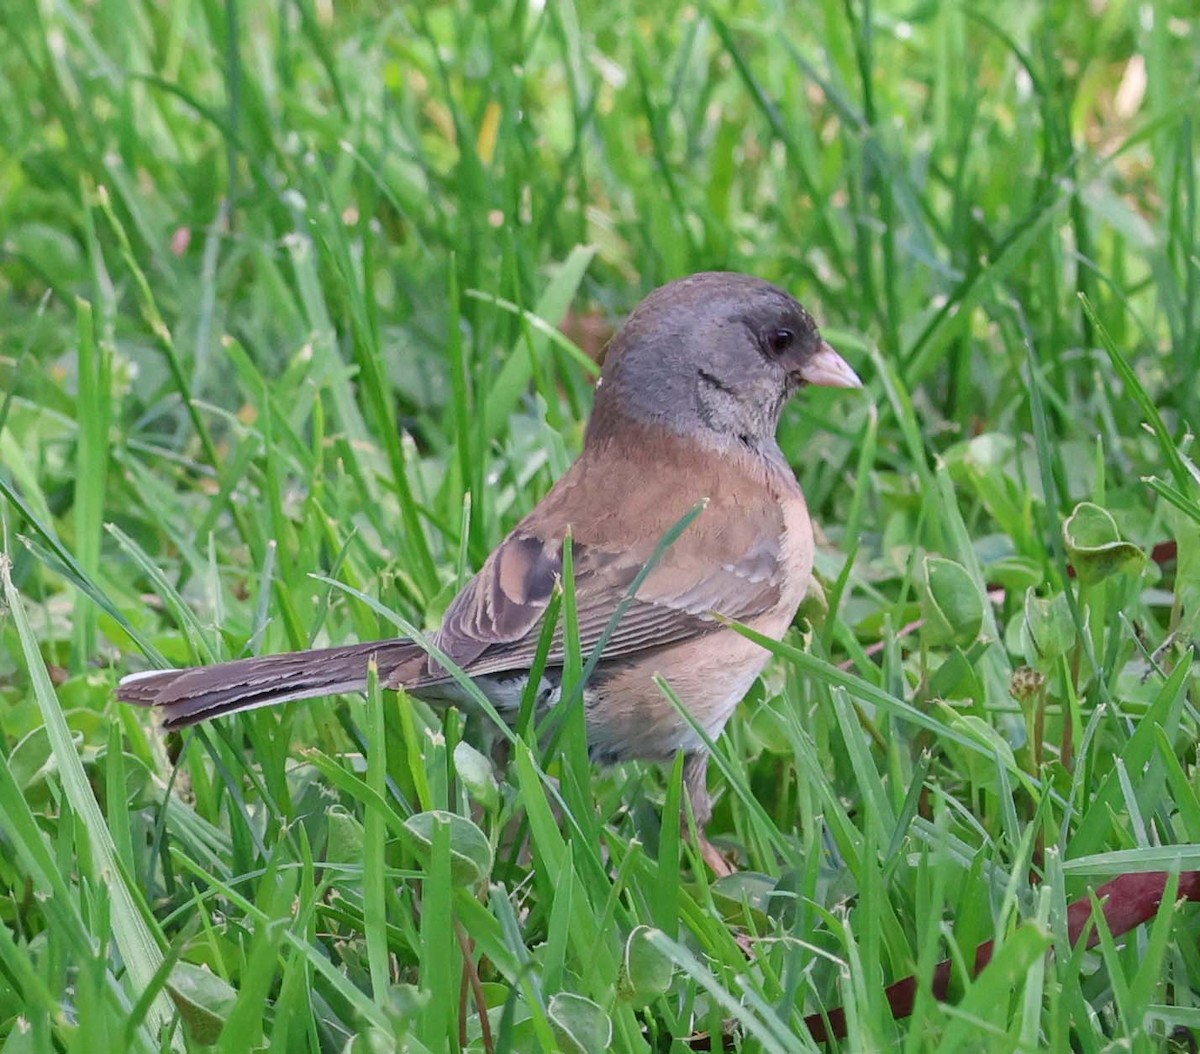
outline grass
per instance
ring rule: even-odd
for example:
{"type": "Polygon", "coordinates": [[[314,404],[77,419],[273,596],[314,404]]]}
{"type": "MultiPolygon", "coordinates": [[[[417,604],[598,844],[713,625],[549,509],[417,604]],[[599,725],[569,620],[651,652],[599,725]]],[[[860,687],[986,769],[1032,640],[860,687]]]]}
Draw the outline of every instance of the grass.
{"type": "Polygon", "coordinates": [[[1200,1022],[1200,918],[1168,899],[1149,925],[1086,950],[1067,941],[1065,906],[1123,870],[1200,870],[1196,636],[1200,606],[1200,485],[1193,438],[1200,414],[1200,263],[1195,134],[1200,43],[1186,4],[770,4],[285,4],[20,2],[0,25],[0,492],[7,614],[0,627],[0,1042],[10,1052],[112,1049],[451,1050],[789,1051],[813,1047],[804,1015],[846,1007],[846,1050],[1185,1050],[1200,1022]],[[493,772],[461,717],[393,696],[317,701],[165,738],[112,692],[120,672],[433,628],[460,583],[579,451],[596,345],[645,292],[674,276],[711,267],[753,271],[797,292],[869,383],[864,398],[812,391],[789,408],[780,436],[823,533],[818,591],[716,747],[712,835],[739,854],[740,873],[713,884],[677,828],[680,766],[589,769],[569,721],[554,753],[518,736],[506,768],[493,772]],[[912,1017],[894,1022],[881,991],[911,973],[920,981],[912,1017]],[[931,998],[933,968],[951,957],[953,1005],[931,998]],[[997,953],[973,980],[974,947],[991,939],[997,953]]]}

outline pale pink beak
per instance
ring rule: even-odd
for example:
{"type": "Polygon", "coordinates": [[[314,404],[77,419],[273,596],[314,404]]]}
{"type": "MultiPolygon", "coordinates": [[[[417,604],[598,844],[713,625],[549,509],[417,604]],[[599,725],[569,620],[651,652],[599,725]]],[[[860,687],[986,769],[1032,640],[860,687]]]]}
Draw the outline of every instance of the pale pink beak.
{"type": "Polygon", "coordinates": [[[846,361],[827,342],[822,341],[818,350],[799,372],[802,382],[812,385],[852,389],[862,387],[862,381],[846,361]]]}

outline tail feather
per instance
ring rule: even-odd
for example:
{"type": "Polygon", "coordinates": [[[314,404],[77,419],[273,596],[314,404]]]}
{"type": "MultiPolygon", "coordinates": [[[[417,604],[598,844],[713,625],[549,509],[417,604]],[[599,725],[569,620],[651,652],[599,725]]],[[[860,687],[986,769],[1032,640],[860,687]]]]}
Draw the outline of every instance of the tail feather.
{"type": "Polygon", "coordinates": [[[206,667],[138,673],[122,678],[117,691],[119,700],[160,710],[165,729],[184,727],[217,716],[318,696],[366,690],[369,659],[375,657],[381,683],[415,687],[430,680],[425,663],[425,652],[410,640],[401,639],[245,659],[206,667]]]}

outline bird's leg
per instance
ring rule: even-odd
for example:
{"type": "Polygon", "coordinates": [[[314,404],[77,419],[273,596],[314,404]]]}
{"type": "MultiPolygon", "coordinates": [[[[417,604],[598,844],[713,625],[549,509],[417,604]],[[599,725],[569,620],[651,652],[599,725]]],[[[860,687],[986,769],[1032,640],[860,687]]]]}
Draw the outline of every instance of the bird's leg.
{"type": "MultiPolygon", "coordinates": [[[[686,756],[683,773],[684,788],[690,803],[696,830],[696,843],[701,856],[718,878],[733,874],[735,869],[707,838],[705,832],[712,815],[712,808],[706,781],[708,758],[707,752],[701,751],[686,756]]],[[[682,821],[686,826],[687,818],[685,813],[682,821]]]]}

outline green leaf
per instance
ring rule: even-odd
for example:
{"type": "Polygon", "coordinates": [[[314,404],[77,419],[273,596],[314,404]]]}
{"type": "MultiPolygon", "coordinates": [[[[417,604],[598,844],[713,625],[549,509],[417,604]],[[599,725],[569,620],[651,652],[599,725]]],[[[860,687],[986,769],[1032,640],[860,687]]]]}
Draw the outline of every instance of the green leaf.
{"type": "Polygon", "coordinates": [[[954,722],[955,726],[991,749],[1003,764],[1006,770],[1012,771],[1017,767],[1011,746],[992,725],[973,714],[955,715],[954,722]]]}
{"type": "Polygon", "coordinates": [[[1014,591],[1039,586],[1044,579],[1042,564],[1028,556],[1010,555],[988,563],[985,568],[987,581],[1014,591]]]}
{"type": "MultiPolygon", "coordinates": [[[[8,761],[14,779],[28,800],[31,796],[31,790],[35,783],[41,782],[47,773],[54,769],[54,759],[46,726],[38,726],[26,734],[11,750],[8,761]]],[[[76,746],[80,745],[79,740],[83,737],[76,737],[76,746]]]]}
{"type": "Polygon", "coordinates": [[[1064,862],[1063,869],[1066,874],[1074,876],[1109,877],[1127,873],[1141,873],[1179,870],[1184,871],[1200,870],[1200,843],[1136,848],[1095,853],[1064,862]]]}
{"type": "Polygon", "coordinates": [[[1061,593],[1047,599],[1037,597],[1031,588],[1026,592],[1024,608],[1025,627],[1035,652],[1026,656],[1031,662],[1037,659],[1051,661],[1066,653],[1074,644],[1076,636],[1075,625],[1065,595],[1061,593]]]}
{"type": "Polygon", "coordinates": [[[1122,540],[1115,520],[1106,510],[1090,502],[1080,502],[1063,525],[1062,532],[1069,557],[1081,581],[1086,584],[1095,584],[1117,573],[1138,571],[1145,560],[1145,556],[1137,546],[1122,540]]]}
{"type": "Polygon", "coordinates": [[[636,1006],[645,1006],[664,994],[669,990],[674,973],[674,963],[650,939],[651,927],[641,925],[634,928],[626,942],[622,966],[622,995],[636,1006]]]}
{"type": "Polygon", "coordinates": [[[733,915],[743,916],[746,909],[766,917],[776,883],[772,876],[753,872],[735,872],[731,875],[724,875],[713,883],[713,903],[721,909],[733,915]]]}
{"type": "Polygon", "coordinates": [[[960,563],[942,557],[926,556],[923,562],[922,595],[923,638],[932,645],[957,644],[964,646],[976,641],[982,624],[984,612],[984,600],[972,576],[960,563]]]}
{"type": "Polygon", "coordinates": [[[341,863],[361,863],[363,858],[364,844],[364,828],[362,823],[341,804],[335,804],[326,809],[327,836],[326,849],[326,857],[330,862],[341,863]]]}
{"type": "Polygon", "coordinates": [[[404,821],[404,826],[421,849],[425,861],[432,846],[435,825],[444,824],[448,826],[450,835],[451,877],[455,885],[469,885],[484,880],[490,873],[493,861],[491,846],[482,831],[471,821],[456,814],[440,810],[435,810],[415,815],[404,821]]]}
{"type": "Polygon", "coordinates": [[[199,1044],[210,1045],[216,1042],[237,1001],[237,991],[224,980],[208,970],[181,960],[172,969],[166,990],[178,1010],[190,1037],[199,1044]]]}
{"type": "Polygon", "coordinates": [[[612,1026],[609,1017],[598,1004],[584,997],[568,993],[558,993],[551,998],[548,1009],[548,1016],[562,1051],[572,1054],[589,1054],[610,1049],[612,1026]]]}
{"type": "Polygon", "coordinates": [[[934,698],[949,699],[980,697],[984,690],[975,668],[966,654],[960,648],[954,647],[934,673],[929,682],[929,692],[934,698]]]}
{"type": "MultiPolygon", "coordinates": [[[[385,1009],[392,1023],[394,1035],[403,1036],[410,1031],[413,1025],[427,1009],[431,1001],[431,994],[428,989],[421,988],[414,984],[397,984],[389,987],[387,991],[385,1009]]],[[[408,1037],[409,1041],[416,1042],[412,1037],[408,1037]]]]}
{"type": "Polygon", "coordinates": [[[500,793],[491,762],[480,752],[461,739],[456,745],[453,754],[455,769],[460,779],[473,799],[489,809],[496,809],[500,803],[500,793]]]}

